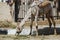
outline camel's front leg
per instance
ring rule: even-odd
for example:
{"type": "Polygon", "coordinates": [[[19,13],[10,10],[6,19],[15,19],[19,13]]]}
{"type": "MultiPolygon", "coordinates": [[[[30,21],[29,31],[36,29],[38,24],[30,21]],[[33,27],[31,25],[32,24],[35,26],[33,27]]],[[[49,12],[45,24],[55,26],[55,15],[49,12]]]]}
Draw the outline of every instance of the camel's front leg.
{"type": "Polygon", "coordinates": [[[38,36],[38,21],[35,20],[36,30],[36,36],[38,36]]]}
{"type": "Polygon", "coordinates": [[[35,21],[36,29],[36,36],[38,36],[38,10],[35,17],[35,21]]]}
{"type": "Polygon", "coordinates": [[[34,18],[33,14],[31,14],[30,26],[30,35],[32,35],[32,29],[34,18]]]}
{"type": "Polygon", "coordinates": [[[32,31],[33,21],[31,19],[30,28],[30,35],[32,35],[32,31]]]}

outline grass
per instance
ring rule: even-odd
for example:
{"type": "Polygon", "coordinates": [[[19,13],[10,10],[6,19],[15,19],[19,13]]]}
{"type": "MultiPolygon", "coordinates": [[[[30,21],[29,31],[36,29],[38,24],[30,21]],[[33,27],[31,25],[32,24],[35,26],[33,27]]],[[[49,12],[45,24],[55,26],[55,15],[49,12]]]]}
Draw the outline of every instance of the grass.
{"type": "Polygon", "coordinates": [[[60,35],[54,36],[54,35],[42,36],[36,36],[38,37],[34,36],[29,36],[31,35],[25,36],[21,35],[17,36],[13,35],[0,35],[0,40],[60,40],[60,35]]]}
{"type": "MultiPolygon", "coordinates": [[[[7,20],[4,21],[0,21],[0,28],[16,28],[17,25],[12,23],[13,22],[5,21],[7,20]]],[[[48,21],[46,20],[44,21],[38,21],[38,25],[48,25],[48,21]]],[[[24,26],[30,26],[30,22],[28,22],[30,21],[26,22],[24,26]]],[[[60,24],[60,18],[59,20],[55,20],[56,24],[60,24]]],[[[32,24],[35,25],[35,22],[32,24]]]]}
{"type": "Polygon", "coordinates": [[[4,21],[0,21],[0,28],[15,28],[17,26],[11,23],[13,22],[4,21]]]}
{"type": "MultiPolygon", "coordinates": [[[[40,21],[38,21],[38,25],[49,25],[48,20],[43,20],[45,21],[42,20],[40,21]]],[[[55,21],[56,24],[60,24],[60,19],[56,20],[55,21]]],[[[25,26],[29,26],[30,24],[30,22],[26,22],[25,25],[25,26]]],[[[33,25],[35,25],[35,22],[33,22],[33,25]]]]}
{"type": "Polygon", "coordinates": [[[12,39],[16,40],[21,39],[29,39],[30,37],[30,36],[18,35],[20,36],[10,35],[0,35],[0,38],[7,39],[12,39]]]}

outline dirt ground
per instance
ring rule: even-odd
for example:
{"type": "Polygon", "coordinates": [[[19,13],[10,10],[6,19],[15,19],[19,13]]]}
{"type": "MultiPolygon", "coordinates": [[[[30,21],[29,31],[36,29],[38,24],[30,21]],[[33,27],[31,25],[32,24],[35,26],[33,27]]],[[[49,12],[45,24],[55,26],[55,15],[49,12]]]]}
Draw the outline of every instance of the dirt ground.
{"type": "MultiPolygon", "coordinates": [[[[48,20],[43,20],[45,21],[41,20],[39,22],[38,20],[38,25],[49,25],[48,20]]],[[[56,20],[58,19],[56,19],[54,20],[56,24],[60,24],[60,19],[56,20]]],[[[25,26],[29,26],[30,25],[30,21],[27,21],[25,24],[25,26]]],[[[35,22],[32,24],[35,25],[35,22]]]]}
{"type": "Polygon", "coordinates": [[[47,35],[43,36],[45,35],[37,36],[20,36],[8,35],[0,35],[0,40],[60,40],[60,35],[47,35]]]}

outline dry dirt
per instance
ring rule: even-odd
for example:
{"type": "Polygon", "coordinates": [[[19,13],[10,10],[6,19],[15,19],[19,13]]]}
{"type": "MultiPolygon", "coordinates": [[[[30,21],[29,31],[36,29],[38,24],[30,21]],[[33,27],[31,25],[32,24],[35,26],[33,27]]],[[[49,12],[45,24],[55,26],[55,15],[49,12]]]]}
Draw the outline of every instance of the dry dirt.
{"type": "MultiPolygon", "coordinates": [[[[43,20],[45,21],[42,20],[40,21],[38,21],[38,25],[48,25],[49,24],[47,20],[43,20]]],[[[56,18],[55,22],[56,24],[60,24],[60,18],[58,21],[56,18]]],[[[29,26],[30,24],[29,20],[28,22],[25,23],[26,26],[29,26]]],[[[35,22],[32,24],[35,25],[35,22]]]]}

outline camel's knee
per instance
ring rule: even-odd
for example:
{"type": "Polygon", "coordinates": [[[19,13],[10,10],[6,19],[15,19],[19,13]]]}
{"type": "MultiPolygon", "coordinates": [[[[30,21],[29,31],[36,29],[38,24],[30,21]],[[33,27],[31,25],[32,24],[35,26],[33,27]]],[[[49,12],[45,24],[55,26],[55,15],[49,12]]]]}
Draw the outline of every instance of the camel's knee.
{"type": "Polygon", "coordinates": [[[51,21],[49,24],[49,25],[51,29],[52,24],[51,21]]]}
{"type": "Polygon", "coordinates": [[[38,30],[38,26],[36,26],[37,31],[38,30]]]}
{"type": "Polygon", "coordinates": [[[55,20],[53,23],[55,27],[56,25],[55,20]]]}
{"type": "Polygon", "coordinates": [[[51,23],[50,17],[47,17],[49,25],[50,28],[52,25],[52,21],[51,23]]]}
{"type": "Polygon", "coordinates": [[[54,26],[56,26],[56,24],[54,20],[53,16],[51,16],[51,20],[52,20],[54,26]]]}

